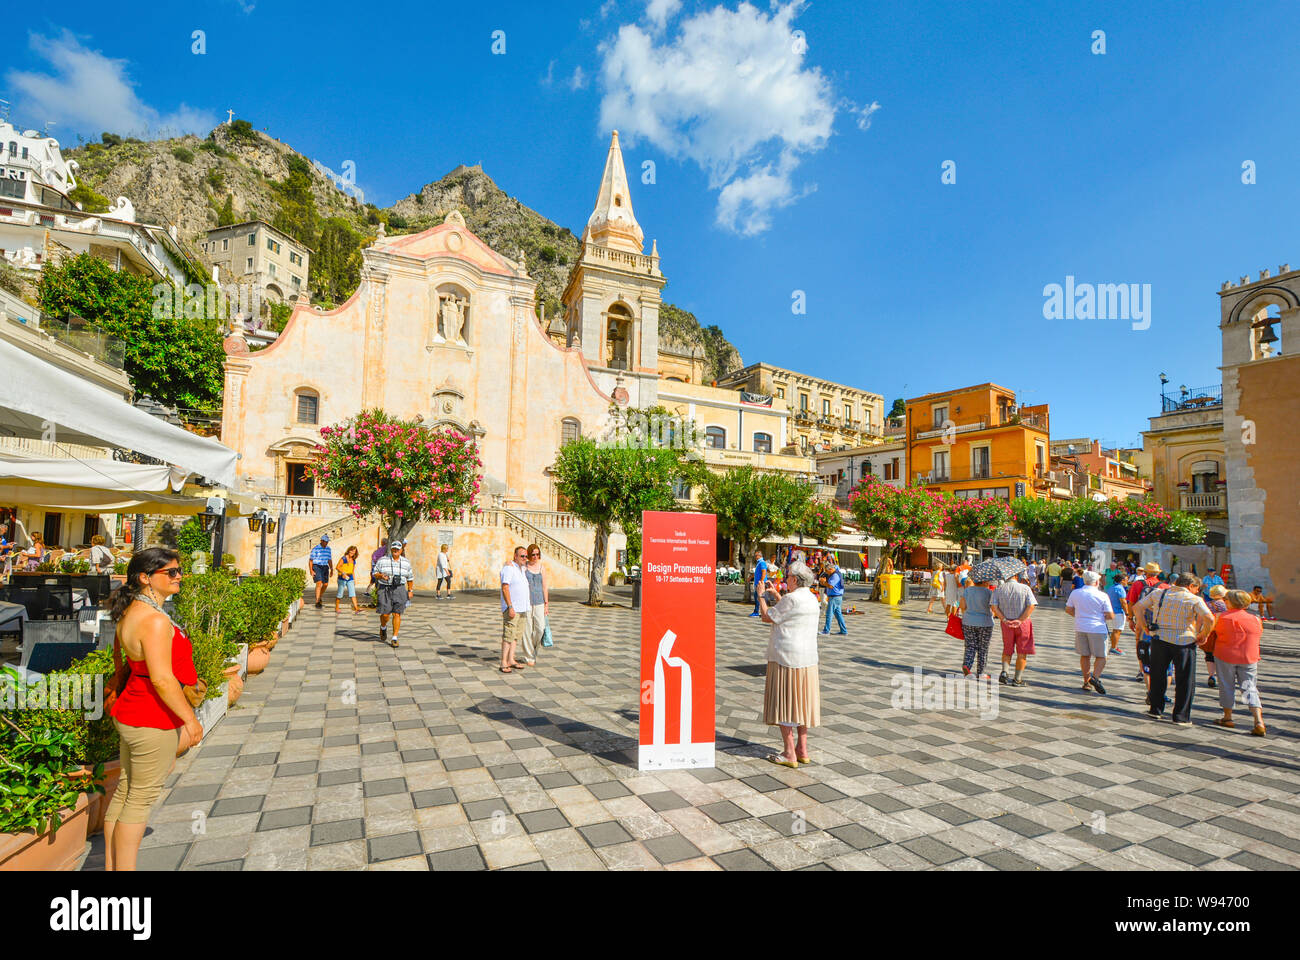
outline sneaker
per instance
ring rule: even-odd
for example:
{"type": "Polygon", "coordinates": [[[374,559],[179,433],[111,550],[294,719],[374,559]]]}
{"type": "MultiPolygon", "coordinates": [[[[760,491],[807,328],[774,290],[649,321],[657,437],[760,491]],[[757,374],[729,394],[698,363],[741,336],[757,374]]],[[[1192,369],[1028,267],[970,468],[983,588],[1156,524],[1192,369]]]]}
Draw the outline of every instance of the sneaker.
{"type": "Polygon", "coordinates": [[[316,601],[318,602],[315,602],[315,607],[318,608],[322,608],[324,604],[320,601],[316,601]]]}
{"type": "Polygon", "coordinates": [[[1085,680],[1082,685],[1081,689],[1085,692],[1092,692],[1092,683],[1090,677],[1089,680],[1085,680]]]}
{"type": "Polygon", "coordinates": [[[822,631],[818,631],[818,635],[821,636],[829,636],[830,632],[826,630],[820,630],[822,631]]]}
{"type": "Polygon", "coordinates": [[[1023,687],[1027,686],[1027,682],[1022,678],[1016,678],[1011,681],[1011,685],[1018,687],[1023,687]]]}
{"type": "Polygon", "coordinates": [[[1110,651],[1110,655],[1117,656],[1123,656],[1123,651],[1117,647],[1110,651]]]}
{"type": "Polygon", "coordinates": [[[387,627],[381,625],[380,630],[380,638],[381,642],[388,643],[388,638],[387,627]]]}
{"type": "Polygon", "coordinates": [[[390,644],[392,648],[397,649],[399,645],[398,640],[398,634],[394,633],[390,644]]]}
{"type": "Polygon", "coordinates": [[[1001,671],[999,678],[999,683],[1003,685],[1007,685],[1011,682],[1008,675],[1005,671],[1001,671]]]}
{"type": "Polygon", "coordinates": [[[1208,684],[1209,688],[1213,689],[1217,688],[1217,682],[1215,677],[1212,676],[1208,678],[1208,684]]]}
{"type": "Polygon", "coordinates": [[[751,618],[757,618],[761,615],[760,614],[756,612],[749,615],[747,615],[751,618]]]}
{"type": "Polygon", "coordinates": [[[835,635],[842,636],[847,636],[849,631],[845,630],[843,631],[837,631],[835,635]]]}
{"type": "Polygon", "coordinates": [[[1192,726],[1192,722],[1189,720],[1173,720],[1172,722],[1174,726],[1184,727],[1188,727],[1192,726]]]}
{"type": "Polygon", "coordinates": [[[1098,678],[1094,676],[1090,678],[1090,683],[1093,689],[1098,693],[1102,695],[1106,695],[1106,691],[1098,678]]]}
{"type": "Polygon", "coordinates": [[[967,666],[962,667],[963,676],[969,676],[971,672],[971,667],[967,666]]]}
{"type": "Polygon", "coordinates": [[[1162,714],[1153,709],[1151,709],[1145,712],[1148,717],[1158,720],[1162,718],[1162,714]]]}

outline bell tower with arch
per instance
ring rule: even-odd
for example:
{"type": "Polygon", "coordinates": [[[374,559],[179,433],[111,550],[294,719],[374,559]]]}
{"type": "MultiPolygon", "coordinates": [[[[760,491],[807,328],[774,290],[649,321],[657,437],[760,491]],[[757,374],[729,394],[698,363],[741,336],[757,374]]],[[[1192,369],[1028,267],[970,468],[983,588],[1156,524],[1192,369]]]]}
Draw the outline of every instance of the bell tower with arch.
{"type": "Polygon", "coordinates": [[[1244,275],[1236,285],[1226,281],[1220,288],[1224,435],[1231,557],[1238,587],[1248,590],[1257,584],[1276,598],[1278,617],[1300,617],[1300,584],[1298,577],[1300,526],[1300,487],[1295,468],[1297,445],[1293,427],[1300,414],[1300,272],[1283,263],[1275,276],[1265,268],[1255,281],[1244,275]]]}
{"type": "Polygon", "coordinates": [[[644,254],[644,234],[635,216],[617,131],[613,132],[596,204],[582,236],[582,251],[572,270],[562,297],[565,308],[566,346],[580,350],[598,387],[621,403],[639,407],[654,406],[658,395],[658,339],[660,294],[666,280],[660,270],[657,243],[649,256],[644,254]]]}

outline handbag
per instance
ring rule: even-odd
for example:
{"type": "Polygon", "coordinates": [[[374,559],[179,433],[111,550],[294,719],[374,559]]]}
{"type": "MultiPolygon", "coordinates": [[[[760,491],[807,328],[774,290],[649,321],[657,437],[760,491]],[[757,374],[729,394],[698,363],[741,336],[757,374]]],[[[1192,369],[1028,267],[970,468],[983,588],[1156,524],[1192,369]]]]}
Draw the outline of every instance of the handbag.
{"type": "Polygon", "coordinates": [[[550,648],[554,646],[553,639],[548,617],[545,621],[545,625],[542,637],[542,646],[545,648],[550,648]]]}
{"type": "Polygon", "coordinates": [[[944,632],[955,638],[965,640],[962,620],[960,616],[956,614],[950,614],[946,628],[944,632]]]}

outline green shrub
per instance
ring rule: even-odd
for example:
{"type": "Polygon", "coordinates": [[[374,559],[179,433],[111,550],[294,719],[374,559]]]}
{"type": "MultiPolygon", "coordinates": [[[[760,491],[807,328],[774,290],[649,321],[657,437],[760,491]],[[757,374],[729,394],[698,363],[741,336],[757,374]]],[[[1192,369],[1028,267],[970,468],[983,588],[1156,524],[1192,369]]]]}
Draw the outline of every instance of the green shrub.
{"type": "MultiPolygon", "coordinates": [[[[95,765],[116,758],[119,753],[118,735],[110,717],[105,714],[93,719],[86,719],[85,710],[27,709],[7,714],[24,731],[33,731],[39,728],[50,728],[67,734],[70,739],[67,749],[68,758],[77,764],[95,765]]],[[[89,654],[63,670],[50,672],[46,678],[80,675],[92,678],[102,675],[105,683],[113,671],[112,647],[89,654]]],[[[103,695],[101,686],[96,695],[103,695]]]]}
{"type": "Polygon", "coordinates": [[[211,188],[215,191],[220,191],[224,184],[224,179],[221,171],[213,167],[206,176],[206,181],[211,188]]]}
{"type": "Polygon", "coordinates": [[[107,132],[103,132],[101,135],[101,140],[104,145],[109,147],[116,146],[122,143],[122,139],[120,136],[107,132]]]}
{"type": "Polygon", "coordinates": [[[208,139],[199,145],[199,149],[209,152],[220,157],[230,157],[229,152],[225,150],[212,139],[208,139]]]}
{"type": "Polygon", "coordinates": [[[277,632],[279,625],[287,614],[287,606],[282,589],[271,577],[250,577],[241,581],[233,588],[223,611],[222,630],[225,637],[232,642],[254,644],[271,638],[277,632]]]}
{"type": "Polygon", "coordinates": [[[69,199],[78,204],[83,211],[91,213],[104,213],[109,209],[109,201],[105,196],[96,192],[84,183],[78,183],[68,194],[69,199]]]}
{"type": "Polygon", "coordinates": [[[183,163],[192,164],[194,160],[194,155],[193,151],[187,148],[179,146],[172,148],[171,152],[174,157],[183,163]]]}
{"type": "Polygon", "coordinates": [[[194,518],[189,518],[181,527],[175,537],[175,549],[184,556],[189,556],[195,550],[211,551],[212,537],[210,533],[204,531],[199,521],[194,518]]]}
{"type": "Polygon", "coordinates": [[[280,570],[275,576],[275,580],[282,585],[287,611],[287,605],[303,597],[307,581],[307,573],[304,569],[287,567],[280,570]]]}
{"type": "Polygon", "coordinates": [[[558,253],[555,247],[548,245],[544,245],[540,248],[539,255],[541,260],[546,263],[555,263],[558,257],[558,253]]]}
{"type": "MultiPolygon", "coordinates": [[[[79,771],[80,764],[74,757],[76,737],[68,731],[46,726],[36,726],[26,729],[0,715],[0,833],[15,833],[30,829],[38,833],[56,833],[62,822],[61,811],[75,807],[79,793],[103,793],[103,767],[97,765],[94,778],[73,779],[71,775],[79,771]]],[[[19,682],[13,670],[4,670],[11,682],[19,682]]]]}
{"type": "Polygon", "coordinates": [[[250,122],[244,119],[235,120],[229,125],[228,134],[231,139],[255,142],[257,138],[254,130],[250,122]]]}

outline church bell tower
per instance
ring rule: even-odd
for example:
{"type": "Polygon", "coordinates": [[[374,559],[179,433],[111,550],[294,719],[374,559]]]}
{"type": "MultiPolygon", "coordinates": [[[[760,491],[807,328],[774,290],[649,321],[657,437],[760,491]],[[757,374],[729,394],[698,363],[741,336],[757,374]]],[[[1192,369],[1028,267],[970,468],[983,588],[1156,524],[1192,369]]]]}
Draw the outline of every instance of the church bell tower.
{"type": "Polygon", "coordinates": [[[620,389],[626,392],[626,402],[635,407],[650,407],[657,401],[659,308],[665,279],[660,270],[656,243],[649,255],[644,254],[644,235],[634,212],[618,134],[613,132],[596,204],[583,233],[581,253],[572,270],[562,298],[565,308],[567,346],[580,347],[598,387],[612,395],[620,389]]]}

